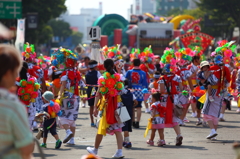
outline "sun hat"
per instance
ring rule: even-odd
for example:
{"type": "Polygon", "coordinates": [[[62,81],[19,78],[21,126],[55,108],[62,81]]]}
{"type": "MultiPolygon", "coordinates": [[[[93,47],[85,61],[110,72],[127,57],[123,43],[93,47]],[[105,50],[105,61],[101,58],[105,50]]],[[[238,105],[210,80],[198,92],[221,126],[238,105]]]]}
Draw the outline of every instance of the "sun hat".
{"type": "Polygon", "coordinates": [[[210,66],[209,62],[207,61],[203,61],[200,63],[200,67],[202,70],[202,67],[206,66],[210,66]]]}
{"type": "Polygon", "coordinates": [[[49,101],[54,99],[54,96],[52,92],[48,91],[46,91],[42,96],[45,100],[49,101]]]}

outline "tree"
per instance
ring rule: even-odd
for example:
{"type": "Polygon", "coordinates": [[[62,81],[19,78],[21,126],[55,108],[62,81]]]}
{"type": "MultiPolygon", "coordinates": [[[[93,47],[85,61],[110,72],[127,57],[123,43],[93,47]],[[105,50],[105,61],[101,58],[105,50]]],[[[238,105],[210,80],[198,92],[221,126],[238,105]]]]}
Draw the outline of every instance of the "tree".
{"type": "Polygon", "coordinates": [[[72,40],[72,44],[76,46],[77,45],[82,42],[82,40],[83,34],[77,31],[73,31],[71,36],[72,40]]]}
{"type": "Polygon", "coordinates": [[[169,10],[166,15],[167,16],[175,16],[183,14],[183,10],[182,10],[179,8],[175,8],[170,10],[169,10]]]}
{"type": "Polygon", "coordinates": [[[62,20],[58,20],[52,19],[54,20],[50,20],[49,23],[48,21],[49,27],[50,25],[53,30],[54,37],[55,36],[56,36],[64,38],[69,37],[72,33],[72,29],[71,31],[69,23],[66,22],[62,20]]]}
{"type": "Polygon", "coordinates": [[[217,20],[219,22],[219,26],[222,23],[226,23],[228,29],[226,30],[229,30],[231,36],[232,32],[231,32],[233,27],[236,26],[240,28],[240,20],[239,16],[240,14],[240,10],[239,5],[240,7],[240,1],[238,0],[200,0],[197,4],[201,10],[205,11],[208,15],[210,15],[209,17],[215,24],[217,20]]]}
{"type": "Polygon", "coordinates": [[[38,28],[36,29],[27,29],[26,27],[25,35],[25,39],[31,43],[37,44],[38,43],[44,43],[49,41],[52,37],[47,35],[45,35],[45,38],[38,38],[43,36],[43,34],[48,33],[50,33],[50,29],[51,28],[47,27],[47,23],[49,20],[57,17],[62,13],[66,11],[65,0],[23,0],[22,3],[22,11],[23,17],[25,17],[27,13],[38,13],[38,28]]]}

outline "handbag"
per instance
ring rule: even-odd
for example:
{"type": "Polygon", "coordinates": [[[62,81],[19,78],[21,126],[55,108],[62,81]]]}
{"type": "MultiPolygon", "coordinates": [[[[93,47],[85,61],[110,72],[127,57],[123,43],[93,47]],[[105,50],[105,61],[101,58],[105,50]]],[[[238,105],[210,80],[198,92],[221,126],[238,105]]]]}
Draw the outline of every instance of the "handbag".
{"type": "Polygon", "coordinates": [[[176,117],[180,117],[183,113],[183,106],[180,104],[175,105],[174,102],[172,95],[170,92],[169,87],[166,82],[164,78],[163,79],[164,83],[167,90],[168,94],[169,95],[171,100],[174,105],[174,114],[176,117]]]}
{"type": "Polygon", "coordinates": [[[131,119],[131,118],[128,112],[126,107],[124,106],[117,108],[115,112],[115,117],[118,122],[118,123],[122,123],[127,121],[131,119]]]}

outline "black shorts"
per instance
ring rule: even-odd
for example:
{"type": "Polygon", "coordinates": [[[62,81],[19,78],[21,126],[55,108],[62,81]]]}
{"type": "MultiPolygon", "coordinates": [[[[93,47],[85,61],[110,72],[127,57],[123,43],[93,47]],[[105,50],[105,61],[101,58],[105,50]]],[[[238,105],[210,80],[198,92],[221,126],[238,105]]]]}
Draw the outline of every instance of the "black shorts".
{"type": "Polygon", "coordinates": [[[135,108],[142,108],[142,101],[138,101],[138,105],[135,106],[135,108]]]}
{"type": "Polygon", "coordinates": [[[201,110],[202,109],[204,104],[198,101],[197,102],[196,106],[198,110],[201,110]]]}
{"type": "Polygon", "coordinates": [[[43,137],[46,138],[47,138],[48,134],[49,130],[52,135],[53,136],[57,134],[56,127],[56,119],[54,118],[50,118],[52,119],[45,120],[43,123],[43,137]]]}
{"type": "Polygon", "coordinates": [[[125,131],[132,132],[132,119],[129,120],[124,123],[125,124],[123,128],[122,126],[122,131],[125,131]]]}

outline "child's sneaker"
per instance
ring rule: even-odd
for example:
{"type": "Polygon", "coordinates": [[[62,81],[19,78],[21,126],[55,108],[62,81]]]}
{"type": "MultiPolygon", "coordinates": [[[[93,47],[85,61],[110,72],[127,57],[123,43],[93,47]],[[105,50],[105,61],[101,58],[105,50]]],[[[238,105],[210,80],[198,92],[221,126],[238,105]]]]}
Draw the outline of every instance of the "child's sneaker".
{"type": "Polygon", "coordinates": [[[214,100],[212,96],[209,96],[209,100],[210,102],[214,102],[214,100]]]}
{"type": "Polygon", "coordinates": [[[183,137],[180,135],[181,136],[177,136],[176,139],[176,146],[181,146],[182,144],[183,137]]]}
{"type": "Polygon", "coordinates": [[[150,146],[154,146],[154,141],[150,140],[146,140],[148,141],[146,143],[150,145],[150,146]]]}
{"type": "Polygon", "coordinates": [[[66,137],[63,141],[63,143],[67,143],[73,136],[73,134],[69,128],[66,132],[66,137]]]}
{"type": "Polygon", "coordinates": [[[61,140],[57,140],[56,142],[55,149],[59,149],[61,147],[62,143],[62,141],[61,140]]]}
{"type": "Polygon", "coordinates": [[[39,145],[41,146],[39,147],[47,148],[47,144],[43,143],[39,145]]]}
{"type": "Polygon", "coordinates": [[[123,157],[122,152],[117,152],[111,157],[114,158],[119,158],[117,159],[121,158],[124,158],[124,155],[123,157]]]}
{"type": "Polygon", "coordinates": [[[73,137],[65,144],[71,145],[75,145],[74,138],[73,137]]]}
{"type": "Polygon", "coordinates": [[[166,145],[165,140],[158,140],[157,144],[159,147],[162,146],[166,145]]]}
{"type": "Polygon", "coordinates": [[[91,127],[95,127],[97,126],[93,123],[91,123],[91,127]]]}
{"type": "Polygon", "coordinates": [[[183,121],[183,122],[188,123],[190,122],[186,116],[183,121]]]}
{"type": "Polygon", "coordinates": [[[86,148],[89,153],[92,154],[97,155],[98,151],[98,150],[92,147],[88,147],[86,148]]]}
{"type": "Polygon", "coordinates": [[[125,141],[125,144],[122,146],[125,148],[131,148],[132,146],[131,142],[126,143],[125,141]]]}

